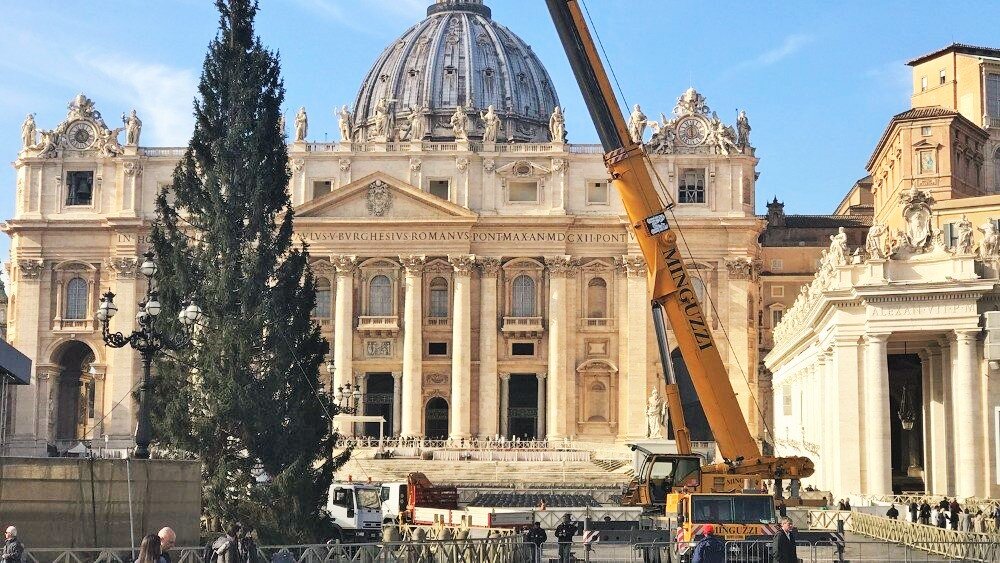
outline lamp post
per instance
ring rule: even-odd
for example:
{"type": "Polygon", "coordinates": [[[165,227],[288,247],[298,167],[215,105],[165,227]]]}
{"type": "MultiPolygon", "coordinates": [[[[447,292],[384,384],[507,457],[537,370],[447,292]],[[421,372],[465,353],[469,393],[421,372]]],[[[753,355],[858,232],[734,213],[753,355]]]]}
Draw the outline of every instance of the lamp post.
{"type": "Polygon", "coordinates": [[[118,310],[113,301],[114,295],[110,290],[103,294],[96,316],[101,323],[103,339],[107,346],[119,348],[129,345],[140,353],[143,365],[143,378],[140,390],[138,421],[135,437],[136,445],[133,456],[138,459],[149,459],[150,427],[149,402],[152,382],[150,377],[151,365],[157,353],[163,349],[177,350],[191,343],[194,328],[200,321],[203,315],[201,308],[189,300],[183,303],[177,318],[185,328],[182,334],[173,336],[164,333],[155,327],[155,321],[161,311],[161,305],[152,280],[157,271],[153,252],[145,252],[139,271],[148,279],[145,299],[138,303],[138,312],[135,317],[139,327],[126,336],[119,332],[112,333],[109,328],[110,319],[114,317],[118,310]]]}

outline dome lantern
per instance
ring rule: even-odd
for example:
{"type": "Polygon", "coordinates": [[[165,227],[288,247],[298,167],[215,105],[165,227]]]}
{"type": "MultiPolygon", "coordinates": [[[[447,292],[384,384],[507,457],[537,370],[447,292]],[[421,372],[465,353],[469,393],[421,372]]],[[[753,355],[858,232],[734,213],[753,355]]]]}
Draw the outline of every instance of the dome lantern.
{"type": "Polygon", "coordinates": [[[492,20],[490,8],[481,0],[437,0],[427,10],[427,18],[406,31],[383,51],[365,78],[354,104],[352,137],[354,141],[454,141],[455,135],[450,123],[459,106],[466,110],[468,139],[482,140],[485,129],[482,117],[491,105],[502,123],[496,130],[496,142],[549,142],[548,120],[559,101],[549,75],[529,45],[508,29],[492,20]]]}

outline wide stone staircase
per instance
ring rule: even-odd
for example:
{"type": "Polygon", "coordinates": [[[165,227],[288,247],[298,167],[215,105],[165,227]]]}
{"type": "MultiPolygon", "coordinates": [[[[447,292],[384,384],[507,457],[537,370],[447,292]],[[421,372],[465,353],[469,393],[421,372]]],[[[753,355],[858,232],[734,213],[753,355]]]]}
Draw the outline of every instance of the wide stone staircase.
{"type": "Polygon", "coordinates": [[[433,484],[510,486],[519,488],[531,486],[589,487],[603,487],[619,485],[628,481],[631,477],[613,462],[606,467],[591,461],[475,461],[471,460],[451,461],[415,459],[409,458],[374,459],[363,451],[356,450],[351,459],[336,472],[336,479],[345,480],[350,476],[355,481],[387,482],[405,481],[408,474],[415,471],[423,472],[433,484]]]}

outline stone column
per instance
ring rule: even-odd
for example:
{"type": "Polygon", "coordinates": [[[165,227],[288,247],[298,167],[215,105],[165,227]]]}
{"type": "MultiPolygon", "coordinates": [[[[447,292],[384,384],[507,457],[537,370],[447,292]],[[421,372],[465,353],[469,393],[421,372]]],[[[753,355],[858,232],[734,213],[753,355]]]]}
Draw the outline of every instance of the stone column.
{"type": "MultiPolygon", "coordinates": [[[[829,441],[833,438],[827,429],[833,422],[830,418],[831,414],[826,405],[827,399],[819,399],[818,425],[819,459],[817,465],[818,482],[822,490],[830,490],[831,486],[829,482],[832,467],[831,458],[833,454],[833,445],[829,441]]],[[[827,369],[828,356],[826,351],[820,350],[816,356],[816,364],[817,382],[816,391],[822,393],[822,397],[827,398],[831,396],[827,390],[832,384],[827,369]]],[[[772,401],[772,410],[777,412],[777,405],[772,401]]],[[[774,428],[773,423],[769,423],[771,428],[774,428]]]]}
{"type": "Polygon", "coordinates": [[[394,383],[393,388],[392,423],[392,427],[391,431],[393,436],[401,436],[402,396],[402,372],[392,372],[393,381],[394,383]]]}
{"type": "Polygon", "coordinates": [[[17,319],[16,331],[12,325],[8,331],[13,337],[11,344],[33,359],[33,385],[13,386],[8,389],[14,394],[12,421],[13,425],[8,431],[10,436],[8,453],[32,456],[45,454],[45,428],[39,425],[40,414],[47,401],[43,391],[37,383],[42,379],[43,373],[38,364],[49,359],[42,357],[38,340],[40,332],[41,311],[40,305],[42,294],[40,284],[40,275],[44,268],[42,260],[26,259],[11,260],[12,267],[16,264],[17,298],[11,302],[14,308],[12,316],[17,319]]]}
{"type": "Polygon", "coordinates": [[[60,369],[52,369],[48,374],[47,382],[48,386],[47,391],[46,420],[47,424],[46,433],[46,441],[51,444],[55,443],[57,434],[59,409],[61,373],[60,369]]]}
{"type": "Polygon", "coordinates": [[[952,399],[951,417],[954,423],[955,494],[960,498],[986,496],[983,454],[982,401],[982,377],[978,360],[977,347],[978,329],[955,330],[955,348],[953,356],[953,368],[951,381],[952,399]]]}
{"type": "Polygon", "coordinates": [[[499,373],[500,383],[500,434],[504,437],[508,437],[509,427],[509,385],[511,373],[499,373]]]}
{"type": "Polygon", "coordinates": [[[478,436],[488,437],[496,435],[498,431],[498,382],[497,378],[498,330],[497,293],[500,258],[479,258],[482,275],[480,279],[480,302],[479,353],[478,436]]]}
{"type": "Polygon", "coordinates": [[[547,405],[546,396],[546,385],[547,373],[539,373],[536,375],[538,384],[537,389],[537,427],[536,432],[538,439],[543,439],[546,435],[546,409],[547,405]]]}
{"type": "MultiPolygon", "coordinates": [[[[336,255],[331,257],[331,261],[336,269],[336,297],[334,327],[334,349],[333,353],[335,369],[333,384],[334,388],[353,383],[353,344],[354,336],[353,319],[354,315],[353,306],[353,287],[354,275],[357,265],[357,260],[356,256],[336,255]]],[[[353,435],[353,424],[341,424],[339,429],[347,435],[353,435]]]]}
{"type": "Polygon", "coordinates": [[[656,354],[655,350],[643,345],[649,341],[648,331],[650,312],[650,301],[648,297],[645,262],[643,258],[624,256],[621,263],[626,273],[625,285],[627,294],[625,310],[621,311],[619,316],[623,327],[619,335],[624,342],[637,344],[624,346],[624,356],[619,361],[625,368],[618,373],[622,381],[618,392],[625,398],[620,404],[623,408],[620,414],[619,437],[640,438],[645,436],[646,426],[645,412],[647,395],[648,354],[656,354]]]}
{"type": "Polygon", "coordinates": [[[471,438],[471,271],[475,264],[475,255],[460,255],[448,257],[455,270],[453,279],[452,346],[452,356],[450,437],[454,439],[471,438]]]}
{"type": "Polygon", "coordinates": [[[932,392],[933,386],[932,380],[933,376],[932,357],[930,350],[926,348],[918,353],[921,363],[921,389],[922,401],[921,408],[922,446],[924,455],[923,464],[923,477],[926,494],[934,494],[933,484],[936,478],[934,467],[934,423],[932,419],[932,414],[934,397],[932,392]]]}
{"type": "MultiPolygon", "coordinates": [[[[109,413],[109,418],[104,421],[105,433],[109,435],[109,447],[132,448],[134,441],[137,402],[131,397],[132,388],[141,380],[141,366],[138,353],[129,346],[116,349],[106,348],[106,362],[108,366],[104,411],[109,413]]],[[[138,307],[138,302],[145,290],[145,284],[137,270],[141,258],[130,256],[119,256],[110,260],[109,269],[115,273],[113,289],[115,295],[114,302],[119,311],[110,322],[110,331],[121,331],[128,335],[136,326],[135,319],[138,307]]]]}
{"type": "Polygon", "coordinates": [[[547,419],[547,439],[552,440],[563,439],[575,430],[568,427],[568,421],[576,421],[575,410],[567,400],[567,387],[569,383],[569,372],[567,342],[568,321],[567,314],[569,296],[567,292],[567,278],[572,270],[572,263],[569,255],[545,258],[549,277],[548,324],[548,374],[547,390],[549,395],[547,419]]]}
{"type": "Polygon", "coordinates": [[[104,407],[105,377],[105,368],[101,367],[97,367],[94,375],[95,411],[94,416],[96,425],[93,429],[92,439],[95,441],[102,439],[104,432],[104,418],[105,414],[104,407]]]}
{"type": "Polygon", "coordinates": [[[951,416],[953,407],[952,396],[952,367],[955,348],[954,334],[940,337],[939,342],[941,349],[940,374],[940,390],[941,400],[940,411],[941,415],[943,440],[939,442],[939,450],[944,472],[939,472],[940,482],[943,487],[941,494],[951,496],[955,494],[955,479],[956,471],[954,451],[955,438],[954,431],[954,422],[951,416]]]}
{"type": "Polygon", "coordinates": [[[830,420],[833,434],[832,445],[835,450],[835,459],[831,481],[834,493],[844,496],[863,490],[861,469],[864,463],[859,445],[865,438],[860,432],[860,415],[858,406],[862,403],[859,393],[862,378],[859,368],[861,361],[860,335],[843,335],[835,339],[829,364],[829,378],[833,384],[832,394],[825,398],[832,411],[830,420]]]}
{"type": "Polygon", "coordinates": [[[887,341],[890,335],[885,333],[865,334],[866,347],[865,354],[865,403],[867,482],[866,494],[878,495],[891,494],[891,447],[889,386],[887,356],[887,341]]]}
{"type": "Polygon", "coordinates": [[[423,316],[422,295],[422,276],[426,257],[422,255],[416,256],[400,256],[400,260],[405,269],[404,282],[403,357],[403,384],[406,388],[402,392],[401,435],[408,437],[421,437],[422,375],[422,320],[423,316]]]}

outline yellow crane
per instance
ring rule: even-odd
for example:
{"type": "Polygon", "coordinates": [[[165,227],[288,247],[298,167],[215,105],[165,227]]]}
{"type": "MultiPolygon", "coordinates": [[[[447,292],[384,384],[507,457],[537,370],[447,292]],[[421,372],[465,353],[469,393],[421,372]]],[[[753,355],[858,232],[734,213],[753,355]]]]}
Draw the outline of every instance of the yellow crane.
{"type": "Polygon", "coordinates": [[[706,320],[678,245],[677,233],[670,220],[670,207],[662,201],[655,187],[641,139],[633,141],[577,0],[546,0],[552,17],[604,149],[606,163],[614,186],[621,197],[635,238],[647,265],[649,296],[661,363],[665,369],[667,405],[680,456],[662,456],[660,461],[672,467],[670,475],[647,466],[644,475],[638,474],[635,486],[626,496],[626,502],[639,505],[651,505],[656,484],[670,492],[676,489],[693,489],[695,480],[701,480],[700,491],[730,492],[743,488],[744,479],[758,484],[763,479],[801,479],[814,473],[813,463],[806,457],[779,457],[763,455],[744,418],[718,348],[706,320]],[[667,342],[665,324],[668,320],[724,463],[702,466],[700,478],[690,472],[691,440],[684,418],[667,342]],[[661,483],[650,483],[659,476],[661,483]]]}

